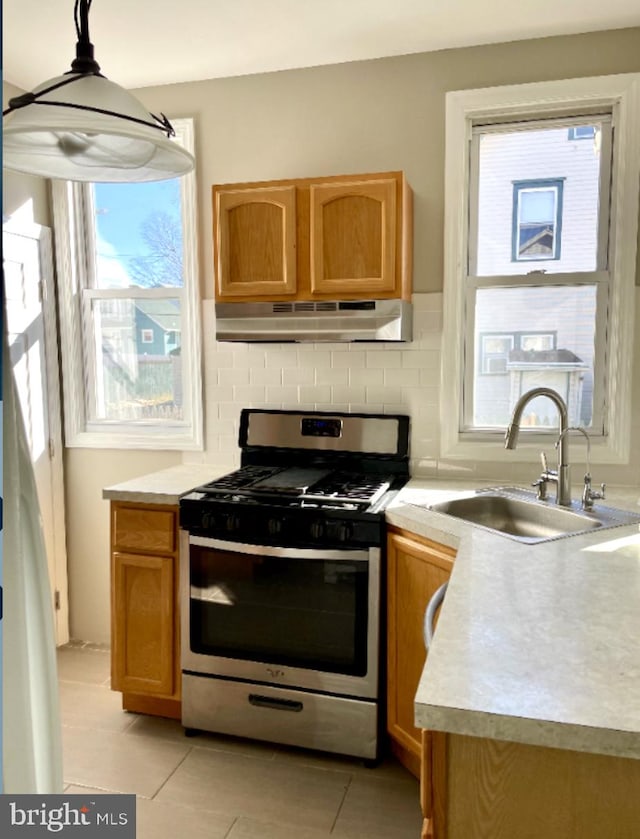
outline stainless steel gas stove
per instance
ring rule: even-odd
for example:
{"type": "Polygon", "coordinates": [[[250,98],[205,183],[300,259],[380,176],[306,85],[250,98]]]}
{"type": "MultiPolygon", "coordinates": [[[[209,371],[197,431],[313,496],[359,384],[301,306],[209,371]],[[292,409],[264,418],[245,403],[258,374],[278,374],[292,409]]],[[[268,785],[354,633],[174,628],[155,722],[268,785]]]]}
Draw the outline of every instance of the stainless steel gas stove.
{"type": "Polygon", "coordinates": [[[183,720],[184,727],[235,734],[376,759],[383,720],[380,684],[380,598],[385,539],[384,509],[408,478],[409,419],[405,416],[257,410],[242,410],[240,427],[241,469],[199,488],[181,500],[183,720]]]}

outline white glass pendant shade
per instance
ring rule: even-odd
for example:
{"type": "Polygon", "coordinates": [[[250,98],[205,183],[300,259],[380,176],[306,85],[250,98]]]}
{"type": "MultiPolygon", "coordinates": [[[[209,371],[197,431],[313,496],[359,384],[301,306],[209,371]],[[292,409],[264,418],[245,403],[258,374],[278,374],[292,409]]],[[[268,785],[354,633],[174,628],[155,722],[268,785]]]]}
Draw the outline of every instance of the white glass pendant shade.
{"type": "MultiPolygon", "coordinates": [[[[190,153],[167,137],[166,132],[153,126],[154,117],[127,91],[100,75],[86,75],[42,95],[34,102],[11,112],[3,119],[3,167],[28,174],[77,181],[106,182],[139,181],[157,181],[182,175],[194,169],[194,159],[190,153]],[[113,113],[109,114],[83,108],[99,109],[113,113]],[[61,104],[40,104],[48,101],[61,104]]],[[[34,89],[33,94],[70,78],[65,75],[45,82],[34,89]]]]}

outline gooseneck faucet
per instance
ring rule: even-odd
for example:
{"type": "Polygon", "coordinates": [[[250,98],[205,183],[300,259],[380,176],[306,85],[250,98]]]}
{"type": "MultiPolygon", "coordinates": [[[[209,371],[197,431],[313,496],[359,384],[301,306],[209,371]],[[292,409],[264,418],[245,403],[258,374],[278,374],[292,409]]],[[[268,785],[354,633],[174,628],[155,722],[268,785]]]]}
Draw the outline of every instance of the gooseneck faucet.
{"type": "Polygon", "coordinates": [[[551,388],[539,387],[530,390],[523,394],[515,405],[510,423],[505,434],[505,448],[510,449],[516,448],[520,426],[520,421],[525,407],[532,400],[541,396],[545,396],[554,402],[558,410],[559,416],[559,435],[557,449],[558,457],[556,474],[546,470],[542,479],[557,482],[557,490],[556,503],[563,506],[571,506],[570,481],[570,470],[568,452],[568,411],[566,403],[560,395],[551,388]]]}

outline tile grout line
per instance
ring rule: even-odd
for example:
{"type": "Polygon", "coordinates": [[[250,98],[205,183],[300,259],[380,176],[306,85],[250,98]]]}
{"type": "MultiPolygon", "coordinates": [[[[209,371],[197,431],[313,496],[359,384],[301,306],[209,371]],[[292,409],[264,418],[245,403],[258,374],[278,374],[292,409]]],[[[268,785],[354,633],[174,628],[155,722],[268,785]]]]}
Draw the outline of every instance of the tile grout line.
{"type": "Polygon", "coordinates": [[[240,817],[239,816],[235,816],[228,830],[223,838],[224,839],[229,839],[230,836],[240,817]]]}
{"type": "Polygon", "coordinates": [[[194,749],[194,746],[189,746],[188,750],[183,757],[161,784],[158,788],[153,795],[150,800],[156,800],[156,797],[168,782],[174,775],[194,749]]]}
{"type": "Polygon", "coordinates": [[[354,776],[350,774],[349,777],[349,781],[345,788],[344,792],[335,817],[328,834],[333,834],[335,828],[346,798],[348,792],[351,786],[354,776]]]}

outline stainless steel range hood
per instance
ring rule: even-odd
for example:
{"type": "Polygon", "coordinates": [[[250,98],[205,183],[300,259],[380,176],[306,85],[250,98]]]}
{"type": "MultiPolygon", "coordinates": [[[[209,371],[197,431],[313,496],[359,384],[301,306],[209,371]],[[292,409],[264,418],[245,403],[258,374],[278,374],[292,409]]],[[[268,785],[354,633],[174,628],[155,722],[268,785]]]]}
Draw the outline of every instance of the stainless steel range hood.
{"type": "Polygon", "coordinates": [[[402,299],[385,300],[331,301],[304,301],[261,303],[216,303],[216,339],[220,341],[261,342],[329,342],[380,341],[384,342],[407,341],[412,340],[412,304],[402,299]]]}

